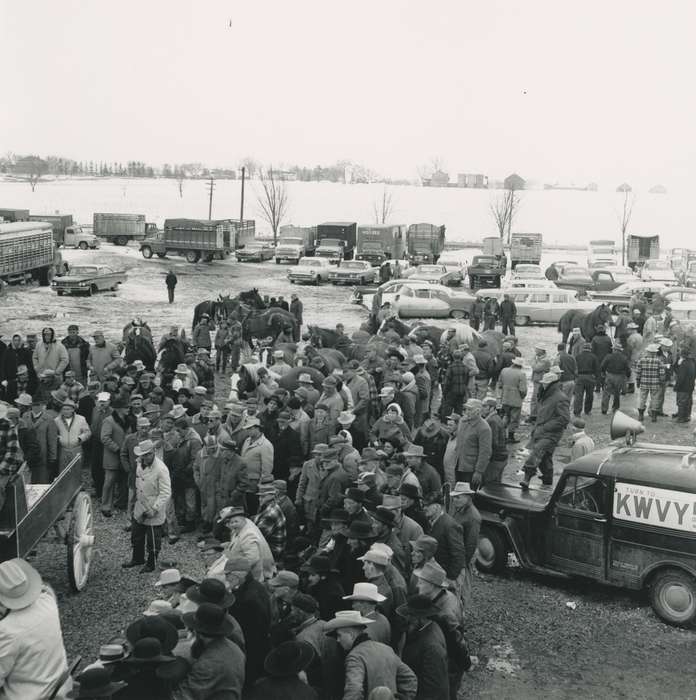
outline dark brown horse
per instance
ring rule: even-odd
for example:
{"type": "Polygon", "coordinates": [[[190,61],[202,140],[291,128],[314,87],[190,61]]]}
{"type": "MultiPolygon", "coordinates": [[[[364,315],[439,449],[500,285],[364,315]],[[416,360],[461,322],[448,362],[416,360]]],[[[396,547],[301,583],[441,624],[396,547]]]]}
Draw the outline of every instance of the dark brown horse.
{"type": "Polygon", "coordinates": [[[595,308],[590,314],[577,310],[569,310],[564,313],[560,319],[558,325],[558,332],[562,334],[562,342],[566,343],[573,328],[580,327],[583,338],[587,341],[591,341],[596,334],[596,327],[599,325],[611,324],[613,321],[610,307],[606,304],[602,303],[595,308]]]}

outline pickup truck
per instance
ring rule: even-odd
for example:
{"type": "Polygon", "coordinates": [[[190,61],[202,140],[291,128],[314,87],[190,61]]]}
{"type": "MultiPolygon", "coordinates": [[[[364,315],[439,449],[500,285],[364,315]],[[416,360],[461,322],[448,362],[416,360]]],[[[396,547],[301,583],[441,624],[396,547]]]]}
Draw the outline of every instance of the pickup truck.
{"type": "Polygon", "coordinates": [[[596,450],[566,465],[554,486],[525,488],[507,483],[491,483],[483,486],[473,497],[482,519],[476,565],[485,572],[499,572],[507,566],[509,554],[513,553],[523,570],[558,577],[580,576],[607,585],[636,590],[647,589],[653,609],[662,620],[675,625],[690,625],[696,618],[696,534],[692,517],[696,503],[696,483],[693,476],[696,457],[693,446],[677,446],[635,442],[635,433],[643,431],[643,425],[616,411],[610,430],[615,441],[607,448],[596,450]]]}
{"type": "Polygon", "coordinates": [[[116,271],[104,265],[84,265],[82,266],[72,266],[67,274],[58,278],[54,278],[51,284],[53,290],[60,296],[67,294],[83,294],[90,296],[97,292],[107,290],[114,291],[128,278],[125,270],[116,271]]]}
{"type": "Polygon", "coordinates": [[[476,255],[469,266],[467,272],[469,280],[469,286],[471,290],[482,288],[500,288],[502,278],[506,272],[506,268],[502,257],[491,255],[476,255]]]}
{"type": "Polygon", "coordinates": [[[443,264],[421,264],[416,267],[414,271],[410,276],[411,279],[419,281],[425,281],[446,286],[459,286],[462,281],[462,275],[460,270],[456,268],[449,268],[443,264]]]}

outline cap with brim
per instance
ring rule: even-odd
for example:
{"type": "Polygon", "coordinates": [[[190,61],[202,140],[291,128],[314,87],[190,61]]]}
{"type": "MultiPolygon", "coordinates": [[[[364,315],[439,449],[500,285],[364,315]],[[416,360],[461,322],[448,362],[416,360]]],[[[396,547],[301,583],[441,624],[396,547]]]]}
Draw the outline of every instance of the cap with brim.
{"type": "Polygon", "coordinates": [[[410,543],[413,549],[424,553],[431,557],[435,554],[439,545],[436,539],[427,535],[421,535],[416,540],[410,541],[410,543]]]}
{"type": "Polygon", "coordinates": [[[357,560],[370,562],[385,567],[389,564],[389,560],[387,555],[383,552],[370,549],[362,556],[357,558],[357,560]]]}
{"type": "Polygon", "coordinates": [[[457,422],[461,419],[461,415],[455,412],[454,412],[447,416],[447,420],[452,420],[457,422]]]}
{"type": "Polygon", "coordinates": [[[267,655],[264,661],[264,669],[269,676],[274,677],[284,677],[295,676],[309,666],[314,659],[315,655],[314,647],[309,642],[291,640],[282,643],[277,646],[267,655]]]}
{"type": "Polygon", "coordinates": [[[309,613],[314,613],[318,611],[319,607],[318,602],[310,595],[302,593],[298,593],[293,596],[291,603],[292,606],[309,613]]]}
{"type": "Polygon", "coordinates": [[[432,584],[443,588],[447,587],[446,578],[446,573],[442,567],[436,562],[432,561],[427,561],[421,569],[414,572],[417,577],[426,581],[432,584]]]}
{"type": "Polygon", "coordinates": [[[67,692],[65,697],[75,700],[98,698],[111,698],[117,692],[126,687],[127,683],[123,681],[112,681],[110,669],[104,668],[94,667],[85,669],[76,679],[77,685],[67,692]]]}
{"type": "Polygon", "coordinates": [[[34,603],[41,593],[42,581],[40,574],[28,563],[19,557],[0,563],[0,603],[10,610],[19,610],[25,608],[34,603]]]}
{"type": "Polygon", "coordinates": [[[122,644],[105,644],[100,647],[98,657],[101,664],[107,664],[116,663],[125,659],[128,655],[128,653],[122,644]]]}
{"type": "Polygon", "coordinates": [[[269,587],[288,587],[297,588],[299,584],[299,578],[297,574],[292,571],[286,570],[281,570],[272,578],[268,582],[269,587]]]}
{"type": "Polygon", "coordinates": [[[511,364],[519,367],[523,367],[524,364],[522,358],[518,357],[516,357],[512,359],[511,364]]]}
{"type": "Polygon", "coordinates": [[[255,417],[248,417],[246,421],[245,420],[244,428],[256,427],[260,427],[261,423],[260,423],[259,419],[254,416],[255,417]]]}
{"type": "Polygon", "coordinates": [[[385,596],[379,593],[377,586],[374,584],[361,582],[354,584],[352,595],[343,596],[343,600],[349,600],[368,601],[378,603],[380,603],[386,600],[385,596]]]}
{"type": "Polygon", "coordinates": [[[649,352],[658,352],[660,348],[659,349],[659,345],[655,343],[651,343],[646,347],[646,351],[649,352]]]}
{"type": "Polygon", "coordinates": [[[245,509],[243,507],[235,506],[229,506],[224,508],[220,512],[220,520],[224,521],[233,517],[241,516],[245,517],[246,515],[245,509]]]}
{"type": "Polygon", "coordinates": [[[428,618],[440,614],[439,608],[433,604],[430,598],[420,595],[414,595],[409,598],[405,604],[398,606],[396,612],[401,616],[407,618],[428,618]]]}
{"type": "Polygon", "coordinates": [[[236,599],[235,595],[227,590],[224,583],[218,579],[208,578],[203,580],[200,584],[192,586],[186,590],[186,597],[190,600],[198,604],[211,603],[219,606],[224,609],[231,607],[234,603],[236,599]]]}
{"type": "Polygon", "coordinates": [[[325,443],[318,443],[313,447],[312,452],[312,454],[317,454],[317,455],[325,453],[329,448],[329,446],[325,443]]]}
{"type": "Polygon", "coordinates": [[[350,627],[364,627],[374,622],[371,619],[363,617],[359,611],[350,610],[344,611],[337,611],[334,618],[326,623],[324,629],[325,633],[329,633],[339,629],[350,627]]]}

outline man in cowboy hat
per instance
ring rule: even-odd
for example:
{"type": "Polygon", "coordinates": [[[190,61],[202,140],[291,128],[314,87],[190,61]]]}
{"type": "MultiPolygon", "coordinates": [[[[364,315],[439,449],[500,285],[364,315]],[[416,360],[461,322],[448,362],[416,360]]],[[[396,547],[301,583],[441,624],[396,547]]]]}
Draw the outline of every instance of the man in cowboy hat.
{"type": "Polygon", "coordinates": [[[435,469],[424,460],[424,448],[420,445],[410,444],[406,450],[402,453],[407,469],[411,470],[418,480],[422,494],[424,498],[441,491],[442,485],[440,477],[435,469]]]}
{"type": "Polygon", "coordinates": [[[440,421],[439,416],[435,413],[425,418],[421,426],[417,430],[413,438],[413,444],[423,446],[425,460],[435,469],[442,481],[444,481],[444,476],[443,459],[449,435],[447,431],[440,421]]]}
{"type": "Polygon", "coordinates": [[[580,416],[582,411],[587,415],[591,413],[593,402],[593,395],[596,382],[599,375],[599,365],[597,357],[592,351],[592,344],[588,342],[582,343],[580,352],[576,355],[577,371],[577,375],[575,380],[573,413],[576,417],[580,416]]]}
{"type": "Polygon", "coordinates": [[[352,595],[343,596],[343,600],[350,601],[352,609],[357,611],[365,618],[372,620],[373,624],[369,625],[366,630],[370,639],[389,645],[391,641],[391,626],[388,619],[377,610],[377,605],[385,601],[385,596],[379,593],[377,586],[373,583],[367,582],[359,582],[354,585],[352,595]]]}
{"type": "Polygon", "coordinates": [[[319,516],[326,516],[331,510],[342,506],[345,491],[351,483],[351,478],[338,460],[338,451],[330,447],[320,455],[320,481],[317,502],[319,506],[319,516]]]}
{"type": "Polygon", "coordinates": [[[174,690],[172,696],[174,700],[202,699],[220,697],[236,698],[241,696],[245,680],[245,656],[238,646],[227,638],[232,630],[229,618],[222,607],[209,603],[202,603],[195,612],[184,614],[184,623],[195,632],[197,653],[189,672],[174,690]]]}
{"type": "Polygon", "coordinates": [[[308,669],[315,659],[315,649],[310,643],[291,640],[281,643],[268,654],[264,661],[265,676],[256,682],[250,692],[245,695],[245,700],[270,700],[274,698],[292,698],[292,700],[315,700],[317,696],[316,692],[309,684],[309,677],[306,682],[298,674],[308,669]]]}
{"type": "Polygon", "coordinates": [[[73,458],[82,456],[82,444],[90,438],[91,432],[84,417],[76,413],[76,404],[66,397],[61,403],[60,415],[55,420],[58,436],[58,471],[61,472],[73,458]]]}
{"type": "Polygon", "coordinates": [[[400,698],[415,700],[417,689],[417,678],[411,669],[401,661],[392,648],[382,643],[370,639],[365,630],[373,621],[364,617],[357,611],[339,611],[335,617],[327,622],[326,633],[335,635],[339,644],[347,654],[345,661],[345,682],[343,698],[353,700],[368,697],[375,688],[385,687],[400,698]]]}
{"type": "Polygon", "coordinates": [[[0,563],[0,647],[2,654],[0,661],[0,676],[3,680],[0,695],[5,698],[34,699],[47,698],[67,677],[67,662],[62,635],[58,607],[53,591],[42,583],[41,576],[32,566],[22,559],[10,559],[0,563]]]}
{"type": "Polygon", "coordinates": [[[428,597],[416,594],[410,597],[405,604],[398,607],[397,613],[407,621],[407,627],[405,643],[401,655],[403,660],[416,674],[418,681],[418,697],[427,698],[450,698],[448,676],[447,647],[442,629],[434,619],[439,614],[439,610],[428,597]]]}
{"type": "Polygon", "coordinates": [[[155,443],[148,439],[139,443],[133,451],[138,460],[136,469],[135,488],[135,498],[131,526],[131,542],[133,550],[131,560],[122,564],[123,569],[141,566],[140,573],[154,572],[155,563],[161,547],[162,527],[166,518],[167,507],[171,496],[171,485],[169,471],[165,464],[155,456],[155,443]],[[145,559],[146,543],[147,545],[147,563],[145,559]]]}
{"type": "Polygon", "coordinates": [[[519,425],[522,405],[527,393],[527,379],[523,367],[522,358],[514,357],[510,366],[503,369],[500,374],[498,382],[498,387],[501,393],[501,400],[507,424],[508,441],[516,444],[515,431],[519,425]]]}

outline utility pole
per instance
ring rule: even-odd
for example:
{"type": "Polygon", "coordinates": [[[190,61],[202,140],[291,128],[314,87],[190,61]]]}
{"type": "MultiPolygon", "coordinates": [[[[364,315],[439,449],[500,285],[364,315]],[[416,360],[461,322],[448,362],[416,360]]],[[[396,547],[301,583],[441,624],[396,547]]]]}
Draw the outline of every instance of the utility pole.
{"type": "Polygon", "coordinates": [[[245,170],[246,170],[245,166],[242,166],[241,173],[241,196],[240,219],[240,231],[242,227],[244,219],[244,199],[245,177],[245,170]]]}
{"type": "Polygon", "coordinates": [[[213,178],[211,177],[207,185],[209,192],[209,206],[208,219],[211,220],[212,218],[212,208],[213,192],[215,184],[213,178]]]}

